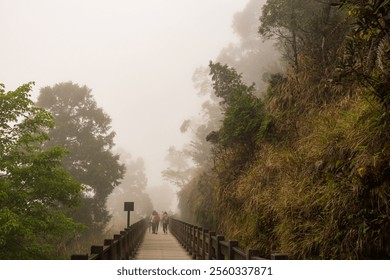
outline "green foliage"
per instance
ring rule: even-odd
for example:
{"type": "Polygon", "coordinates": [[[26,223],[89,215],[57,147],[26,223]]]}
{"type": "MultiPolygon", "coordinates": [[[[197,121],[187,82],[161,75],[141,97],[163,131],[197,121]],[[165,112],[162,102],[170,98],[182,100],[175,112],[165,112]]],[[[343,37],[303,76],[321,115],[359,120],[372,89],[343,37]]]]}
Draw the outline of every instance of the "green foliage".
{"type": "Polygon", "coordinates": [[[214,208],[215,202],[215,188],[217,181],[214,174],[209,170],[197,169],[191,181],[187,184],[178,192],[179,204],[179,208],[181,212],[181,218],[189,222],[190,223],[197,224],[201,223],[202,226],[210,230],[215,230],[218,226],[216,222],[216,209],[214,208]]]}
{"type": "Polygon", "coordinates": [[[260,139],[263,135],[260,129],[265,119],[265,110],[261,100],[250,95],[242,95],[226,110],[220,137],[220,141],[223,146],[228,147],[234,146],[234,145],[239,143],[244,146],[247,145],[252,148],[255,146],[256,140],[260,139]]]}
{"type": "Polygon", "coordinates": [[[251,96],[254,90],[254,85],[249,86],[249,87],[242,82],[242,75],[237,73],[235,69],[230,67],[227,65],[223,65],[220,63],[213,63],[211,60],[209,64],[210,71],[210,75],[212,78],[212,86],[214,90],[214,94],[221,99],[221,104],[225,106],[229,106],[236,102],[236,99],[246,94],[251,96]]]}
{"type": "Polygon", "coordinates": [[[72,237],[80,231],[81,227],[66,215],[68,210],[78,205],[81,187],[61,166],[61,159],[66,152],[58,146],[43,151],[42,146],[48,139],[47,131],[53,126],[53,120],[50,114],[42,109],[35,107],[28,94],[33,83],[23,85],[14,91],[5,92],[4,86],[0,85],[0,223],[0,259],[44,259],[56,257],[55,252],[57,246],[72,237]]]}
{"type": "Polygon", "coordinates": [[[220,101],[223,117],[220,128],[210,131],[206,138],[212,144],[213,168],[207,167],[198,172],[179,194],[181,207],[193,211],[185,217],[196,217],[202,224],[226,234],[228,239],[236,239],[249,248],[258,248],[264,257],[275,251],[287,252],[291,259],[390,259],[390,231],[390,176],[389,77],[389,18],[390,1],[322,1],[268,0],[263,9],[260,30],[263,36],[276,38],[290,64],[285,73],[270,75],[268,93],[262,101],[253,96],[253,87],[245,85],[235,70],[225,65],[210,63],[213,90],[220,101]]]}
{"type": "MultiPolygon", "coordinates": [[[[219,215],[219,226],[233,238],[243,240],[250,247],[258,247],[265,255],[275,250],[286,252],[294,259],[388,259],[390,255],[389,233],[389,145],[388,108],[386,101],[388,90],[387,82],[389,77],[386,48],[388,30],[386,9],[387,4],[382,1],[346,1],[351,5],[349,22],[359,17],[365,19],[347,27],[351,32],[350,36],[337,38],[338,43],[345,40],[344,45],[339,44],[338,59],[344,62],[342,71],[329,66],[328,71],[341,73],[342,78],[339,84],[322,81],[315,85],[306,71],[301,71],[293,77],[288,75],[282,79],[271,77],[269,91],[265,104],[274,117],[274,129],[280,135],[271,146],[263,140],[257,156],[258,161],[246,168],[244,174],[227,182],[230,189],[219,196],[217,208],[225,209],[219,215]],[[379,24],[386,29],[367,27],[379,24]],[[237,216],[232,223],[228,218],[232,216],[237,216]]],[[[310,61],[300,59],[301,67],[305,67],[310,61]]],[[[312,47],[309,39],[302,50],[312,47]]]]}
{"type": "MultiPolygon", "coordinates": [[[[241,75],[237,73],[235,69],[220,63],[210,62],[210,73],[213,90],[214,90],[212,100],[219,100],[219,110],[216,110],[218,103],[205,103],[204,107],[207,113],[207,124],[199,125],[196,131],[197,141],[192,142],[191,149],[185,150],[184,154],[190,155],[199,166],[193,172],[192,179],[186,182],[181,179],[182,172],[178,173],[173,170],[166,170],[164,175],[177,179],[180,183],[179,204],[183,218],[189,221],[198,222],[216,229],[217,214],[218,210],[210,206],[217,201],[217,193],[222,189],[216,186],[227,187],[254,158],[257,147],[257,143],[267,135],[271,117],[267,115],[262,101],[254,95],[255,85],[248,86],[243,82],[241,75]],[[217,112],[222,111],[222,116],[217,112]]],[[[187,121],[186,126],[191,125],[187,121]]]]}
{"type": "Polygon", "coordinates": [[[357,80],[377,98],[386,109],[390,109],[390,91],[388,90],[390,85],[390,23],[390,1],[376,1],[363,2],[359,1],[341,1],[341,7],[346,8],[351,18],[353,28],[345,43],[344,53],[340,60],[338,71],[339,77],[343,78],[343,81],[348,80],[357,80]]]}
{"type": "Polygon", "coordinates": [[[170,169],[165,171],[173,172],[171,179],[175,178],[175,184],[180,187],[178,193],[179,202],[178,207],[180,211],[181,218],[189,222],[196,224],[201,224],[210,228],[215,228],[216,226],[213,207],[215,186],[216,182],[214,176],[210,170],[213,166],[212,143],[206,139],[211,132],[219,129],[221,125],[222,114],[218,99],[212,90],[210,78],[207,69],[197,69],[193,78],[200,95],[209,94],[209,99],[202,104],[202,120],[195,119],[185,120],[180,128],[183,133],[189,131],[193,133],[191,143],[181,151],[170,149],[167,158],[170,164],[170,169]],[[185,169],[180,167],[184,160],[185,169]],[[191,162],[195,164],[195,168],[189,165],[191,162]],[[179,157],[183,160],[173,160],[179,157]],[[185,181],[185,185],[180,183],[185,181]]]}
{"type": "Polygon", "coordinates": [[[266,39],[275,38],[283,55],[285,60],[293,67],[296,73],[305,69],[309,69],[312,77],[317,80],[321,79],[324,74],[328,74],[328,68],[332,66],[337,55],[337,52],[343,40],[343,36],[348,26],[343,23],[345,17],[333,4],[332,0],[323,1],[303,0],[267,0],[266,4],[264,5],[260,19],[259,33],[266,39]]]}
{"type": "Polygon", "coordinates": [[[248,86],[241,81],[241,77],[234,69],[219,63],[214,64],[210,61],[210,74],[212,77],[214,91],[216,96],[221,98],[222,109],[224,116],[222,123],[222,127],[216,132],[209,134],[208,138],[212,141],[216,143],[219,148],[235,150],[237,152],[236,157],[242,159],[242,161],[249,161],[252,156],[257,144],[257,140],[261,139],[264,135],[267,120],[265,109],[262,101],[253,95],[254,85],[248,86]]]}
{"type": "Polygon", "coordinates": [[[63,146],[70,152],[63,158],[62,163],[72,176],[85,186],[83,206],[73,213],[75,220],[88,226],[90,231],[100,232],[104,229],[110,217],[105,205],[108,196],[119,183],[124,173],[124,166],[119,163],[119,156],[112,153],[114,133],[111,129],[111,119],[102,109],[97,106],[90,89],[69,82],[43,88],[36,104],[54,114],[55,128],[49,132],[51,139],[46,146],[63,146]]]}

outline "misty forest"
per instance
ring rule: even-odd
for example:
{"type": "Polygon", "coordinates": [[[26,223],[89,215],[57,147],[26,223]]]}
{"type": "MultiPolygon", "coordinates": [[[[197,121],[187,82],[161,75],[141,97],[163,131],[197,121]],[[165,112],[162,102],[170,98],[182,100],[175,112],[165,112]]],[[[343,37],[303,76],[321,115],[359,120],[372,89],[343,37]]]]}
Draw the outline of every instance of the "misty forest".
{"type": "Polygon", "coordinates": [[[24,84],[13,90],[6,89],[6,83],[0,85],[0,259],[68,259],[71,253],[87,250],[92,243],[122,229],[126,220],[123,201],[134,201],[136,206],[131,218],[133,222],[149,216],[153,209],[169,211],[181,220],[215,231],[240,242],[244,248],[256,248],[263,254],[282,251],[292,259],[390,259],[390,0],[250,0],[243,10],[235,14],[232,27],[240,40],[223,48],[217,56],[193,71],[193,85],[203,102],[200,115],[181,120],[182,125],[178,129],[192,140],[182,147],[169,146],[166,156],[167,168],[161,171],[163,179],[177,190],[177,209],[170,208],[170,201],[164,201],[164,189],[149,194],[144,158],[133,158],[130,151],[116,149],[111,117],[95,99],[91,88],[68,80],[41,88],[37,100],[30,98],[34,82],[24,84]]]}

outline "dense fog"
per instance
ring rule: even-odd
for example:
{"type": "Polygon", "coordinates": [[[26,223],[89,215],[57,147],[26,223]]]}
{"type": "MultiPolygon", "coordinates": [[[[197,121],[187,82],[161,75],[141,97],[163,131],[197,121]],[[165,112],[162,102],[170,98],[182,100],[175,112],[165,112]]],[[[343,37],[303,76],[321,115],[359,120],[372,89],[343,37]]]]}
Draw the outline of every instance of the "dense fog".
{"type": "MultiPolygon", "coordinates": [[[[0,80],[7,90],[13,90],[24,83],[35,81],[32,91],[32,99],[37,100],[42,88],[51,87],[63,83],[69,83],[89,89],[92,98],[111,120],[111,131],[115,133],[113,152],[121,156],[120,162],[127,168],[123,178],[108,198],[108,210],[114,215],[110,225],[126,222],[126,214],[123,210],[123,202],[135,200],[137,213],[133,213],[136,220],[152,207],[159,211],[177,212],[177,186],[161,174],[172,167],[167,159],[170,147],[180,149],[190,143],[192,136],[179,130],[184,120],[200,118],[203,103],[208,98],[199,96],[194,74],[201,69],[206,77],[208,60],[216,60],[236,66],[248,83],[255,82],[258,88],[262,88],[262,76],[257,74],[275,67],[275,53],[270,42],[264,44],[257,32],[257,23],[263,1],[226,1],[222,0],[204,1],[159,0],[139,1],[117,1],[113,3],[106,1],[40,1],[1,1],[0,33],[3,39],[0,48],[0,80]],[[244,62],[252,59],[246,55],[255,46],[264,53],[264,61],[255,64],[244,62]],[[149,197],[152,201],[139,197],[139,192],[149,197]]],[[[190,167],[194,162],[186,162],[190,167]]]]}

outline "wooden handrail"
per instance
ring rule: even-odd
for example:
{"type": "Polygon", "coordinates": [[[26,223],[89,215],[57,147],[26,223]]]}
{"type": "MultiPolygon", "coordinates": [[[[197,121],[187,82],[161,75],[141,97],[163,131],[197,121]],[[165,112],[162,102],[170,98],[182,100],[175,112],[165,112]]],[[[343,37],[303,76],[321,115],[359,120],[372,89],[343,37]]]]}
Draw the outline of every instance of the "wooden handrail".
{"type": "Polygon", "coordinates": [[[112,239],[105,239],[103,246],[91,246],[91,250],[90,254],[74,254],[71,256],[71,260],[120,260],[129,259],[133,258],[143,238],[148,226],[149,221],[148,217],[133,224],[129,227],[120,232],[120,234],[115,234],[112,239]]]}
{"type": "Polygon", "coordinates": [[[251,260],[270,259],[275,260],[288,259],[288,255],[283,253],[274,253],[269,256],[269,258],[261,258],[259,250],[251,249],[245,250],[239,247],[238,241],[232,240],[227,241],[223,235],[216,235],[216,233],[200,227],[186,223],[175,218],[171,217],[169,225],[170,231],[177,239],[180,243],[194,259],[223,260],[251,260]]]}
{"type": "MultiPolygon", "coordinates": [[[[245,250],[239,247],[238,241],[232,240],[225,240],[224,235],[218,235],[214,232],[197,226],[186,223],[175,218],[171,217],[169,225],[170,231],[193,258],[194,259],[219,260],[252,260],[271,259],[273,260],[288,259],[288,255],[281,253],[273,253],[268,258],[260,257],[260,250],[250,249],[245,250]]],[[[117,234],[114,235],[113,239],[105,239],[103,245],[95,246],[91,246],[91,250],[90,254],[73,254],[71,257],[72,260],[121,260],[133,258],[143,238],[150,220],[146,218],[139,221],[117,234]]]]}

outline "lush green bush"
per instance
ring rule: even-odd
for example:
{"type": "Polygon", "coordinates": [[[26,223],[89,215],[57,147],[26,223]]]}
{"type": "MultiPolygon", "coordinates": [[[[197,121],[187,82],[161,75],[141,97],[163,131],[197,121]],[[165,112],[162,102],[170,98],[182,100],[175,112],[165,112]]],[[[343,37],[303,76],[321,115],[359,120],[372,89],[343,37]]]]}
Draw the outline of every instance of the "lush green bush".
{"type": "Polygon", "coordinates": [[[47,112],[34,106],[28,94],[33,84],[29,83],[20,87],[14,91],[5,92],[4,86],[0,84],[0,259],[41,259],[56,258],[56,248],[79,232],[82,227],[67,216],[67,211],[78,205],[81,186],[61,167],[61,159],[66,152],[61,148],[55,147],[46,150],[42,150],[42,144],[48,140],[47,131],[54,126],[51,115],[47,112]]]}

